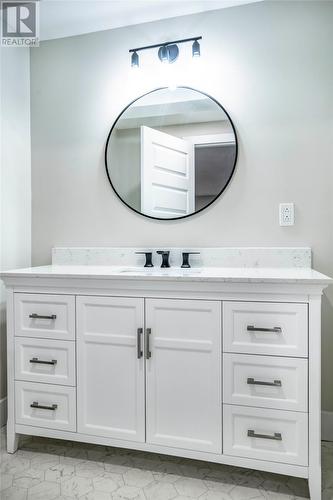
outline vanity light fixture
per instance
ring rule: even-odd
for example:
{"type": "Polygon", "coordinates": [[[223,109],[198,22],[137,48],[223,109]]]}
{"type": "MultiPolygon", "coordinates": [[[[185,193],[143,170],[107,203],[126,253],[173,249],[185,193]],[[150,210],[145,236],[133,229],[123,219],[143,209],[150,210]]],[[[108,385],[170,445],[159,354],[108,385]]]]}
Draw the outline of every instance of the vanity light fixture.
{"type": "Polygon", "coordinates": [[[139,57],[136,51],[135,50],[132,54],[131,59],[131,66],[134,67],[139,67],[139,57]]]}
{"type": "Polygon", "coordinates": [[[162,46],[159,48],[158,55],[158,56],[162,63],[168,62],[169,57],[168,50],[168,46],[162,46]]]}
{"type": "Polygon", "coordinates": [[[200,57],[200,45],[197,39],[193,41],[192,48],[192,57],[200,57]]]}
{"type": "Polygon", "coordinates": [[[174,44],[169,44],[161,47],[160,48],[158,52],[158,56],[161,62],[166,63],[171,63],[175,61],[178,57],[179,53],[179,50],[178,45],[174,44]]]}
{"type": "Polygon", "coordinates": [[[161,62],[166,63],[172,63],[178,59],[179,53],[179,49],[178,45],[184,43],[193,42],[192,47],[192,57],[200,57],[200,45],[198,40],[202,40],[202,36],[197,36],[199,37],[195,37],[167,42],[146,46],[134,48],[129,50],[129,53],[131,53],[131,67],[139,67],[139,57],[138,52],[144,50],[158,48],[158,56],[161,62]]]}

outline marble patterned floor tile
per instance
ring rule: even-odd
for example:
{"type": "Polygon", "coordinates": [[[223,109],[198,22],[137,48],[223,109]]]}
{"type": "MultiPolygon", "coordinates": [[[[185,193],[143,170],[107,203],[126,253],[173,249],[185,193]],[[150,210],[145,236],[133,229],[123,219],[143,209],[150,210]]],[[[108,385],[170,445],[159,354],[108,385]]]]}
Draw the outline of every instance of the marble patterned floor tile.
{"type": "Polygon", "coordinates": [[[4,473],[0,475],[0,492],[12,486],[13,482],[13,478],[14,476],[12,474],[4,473]]]}
{"type": "Polygon", "coordinates": [[[59,482],[61,483],[67,480],[72,478],[75,474],[75,469],[74,465],[70,464],[63,463],[59,463],[51,467],[45,471],[45,480],[48,481],[55,482],[59,482]]]}
{"type": "Polygon", "coordinates": [[[87,460],[79,463],[75,465],[75,470],[76,476],[90,478],[92,479],[96,477],[101,476],[105,473],[104,464],[102,463],[87,460]]]}
{"type": "Polygon", "coordinates": [[[221,494],[224,493],[228,493],[233,489],[235,485],[232,481],[231,478],[227,478],[223,481],[204,480],[204,483],[208,490],[211,490],[221,494]]]}
{"type": "Polygon", "coordinates": [[[144,494],[148,500],[171,500],[177,495],[177,491],[173,484],[167,483],[166,482],[162,483],[157,481],[150,484],[144,488],[144,494]]]}
{"type": "Polygon", "coordinates": [[[73,498],[78,498],[89,493],[93,490],[93,484],[92,480],[84,477],[74,476],[74,477],[65,481],[61,485],[61,494],[73,498]]]}
{"type": "Polygon", "coordinates": [[[191,477],[185,477],[175,481],[174,485],[179,495],[188,496],[192,498],[198,498],[202,495],[207,492],[207,488],[203,480],[191,477]]]}
{"type": "Polygon", "coordinates": [[[118,474],[114,474],[110,473],[112,474],[107,474],[101,477],[100,477],[93,479],[93,486],[95,490],[110,493],[112,493],[119,489],[122,486],[124,486],[124,480],[122,476],[118,474]]]}
{"type": "Polygon", "coordinates": [[[28,489],[28,500],[53,500],[59,496],[60,492],[60,485],[54,482],[44,481],[37,485],[32,487],[28,489]]]}
{"type": "Polygon", "coordinates": [[[9,487],[1,492],[1,500],[27,500],[27,498],[28,490],[26,489],[14,487],[9,487]]]}
{"type": "Polygon", "coordinates": [[[136,486],[140,488],[142,488],[154,481],[154,477],[152,473],[152,472],[136,468],[134,469],[129,470],[123,475],[125,484],[129,485],[130,486],[136,486]]]}
{"type": "Polygon", "coordinates": [[[30,459],[30,464],[31,468],[43,470],[47,470],[51,467],[56,465],[59,464],[60,460],[59,456],[55,453],[54,454],[46,453],[36,453],[34,457],[30,459]]]}
{"type": "Polygon", "coordinates": [[[182,476],[179,476],[179,475],[167,472],[153,472],[154,480],[161,483],[170,483],[172,484],[176,482],[182,476]]]}
{"type": "Polygon", "coordinates": [[[94,490],[86,495],[82,496],[79,500],[112,500],[111,494],[107,492],[97,491],[94,490]]]}
{"type": "Polygon", "coordinates": [[[30,460],[25,458],[19,457],[15,457],[15,455],[7,455],[2,461],[0,465],[0,473],[16,474],[20,472],[22,472],[30,467],[30,460]]]}
{"type": "Polygon", "coordinates": [[[119,488],[116,493],[112,495],[112,499],[121,500],[136,500],[141,498],[145,500],[145,496],[144,495],[143,490],[137,487],[125,485],[125,486],[119,488]]]}
{"type": "MultiPolygon", "coordinates": [[[[0,500],[196,500],[304,500],[309,498],[307,482],[303,479],[205,462],[102,446],[34,437],[24,437],[20,443],[20,448],[16,454],[7,454],[5,448],[5,436],[3,428],[0,432],[0,500]]],[[[333,443],[322,443],[323,467],[323,481],[324,489],[322,500],[333,500],[333,443]]]]}

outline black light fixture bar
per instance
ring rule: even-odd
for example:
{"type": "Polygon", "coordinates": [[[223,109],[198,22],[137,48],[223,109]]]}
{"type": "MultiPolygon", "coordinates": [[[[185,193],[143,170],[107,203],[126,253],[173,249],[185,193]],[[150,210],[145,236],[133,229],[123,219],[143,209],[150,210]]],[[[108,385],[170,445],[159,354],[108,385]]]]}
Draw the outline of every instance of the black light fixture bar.
{"type": "Polygon", "coordinates": [[[197,41],[202,39],[202,36],[198,36],[200,37],[195,37],[184,39],[177,40],[165,42],[160,43],[147,46],[138,47],[138,48],[129,49],[129,53],[131,53],[149,49],[157,48],[174,44],[178,44],[197,41]]]}

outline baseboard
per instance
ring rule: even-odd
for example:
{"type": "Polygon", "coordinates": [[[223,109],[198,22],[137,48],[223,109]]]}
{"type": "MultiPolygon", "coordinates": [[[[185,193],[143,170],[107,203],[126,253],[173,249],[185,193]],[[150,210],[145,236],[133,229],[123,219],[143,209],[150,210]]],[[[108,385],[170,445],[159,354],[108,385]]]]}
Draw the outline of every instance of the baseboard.
{"type": "Polygon", "coordinates": [[[0,399],[0,427],[6,425],[7,419],[7,399],[6,397],[2,399],[0,399]]]}
{"type": "Polygon", "coordinates": [[[333,441],[333,412],[327,411],[322,411],[322,440],[327,441],[333,441]]]}

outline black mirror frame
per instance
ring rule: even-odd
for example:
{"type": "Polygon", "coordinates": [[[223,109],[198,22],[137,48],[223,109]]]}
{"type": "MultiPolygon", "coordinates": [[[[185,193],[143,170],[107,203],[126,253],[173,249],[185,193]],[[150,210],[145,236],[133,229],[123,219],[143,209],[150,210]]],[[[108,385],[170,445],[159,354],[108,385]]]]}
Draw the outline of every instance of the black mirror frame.
{"type": "Polygon", "coordinates": [[[122,203],[126,205],[131,210],[142,216],[153,220],[164,221],[175,221],[184,219],[196,215],[209,207],[218,200],[228,186],[235,172],[238,156],[238,141],[235,126],[229,114],[226,110],[215,98],[204,92],[188,86],[177,86],[176,88],[192,90],[193,91],[198,92],[214,101],[223,111],[229,119],[235,138],[235,145],[236,149],[235,154],[234,164],[229,177],[223,188],[210,203],[195,212],[180,217],[166,218],[160,218],[151,216],[143,213],[130,206],[118,193],[113,184],[108,170],[107,157],[108,145],[113,131],[118,121],[124,113],[133,103],[146,96],[156,91],[168,89],[168,87],[162,87],[156,88],[138,97],[132,101],[123,109],[114,122],[109,133],[106,141],[104,158],[105,160],[105,166],[107,177],[113,190],[122,203]]]}

